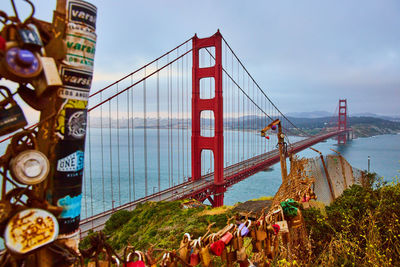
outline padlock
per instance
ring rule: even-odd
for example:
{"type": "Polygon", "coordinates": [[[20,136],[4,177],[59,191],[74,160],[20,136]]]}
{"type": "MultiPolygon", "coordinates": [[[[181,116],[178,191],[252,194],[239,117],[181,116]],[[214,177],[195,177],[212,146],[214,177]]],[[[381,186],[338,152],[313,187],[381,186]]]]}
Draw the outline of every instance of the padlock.
{"type": "Polygon", "coordinates": [[[280,221],[277,221],[276,223],[279,227],[279,233],[289,233],[288,223],[287,222],[284,217],[284,214],[282,209],[280,209],[280,213],[281,217],[280,221]]]}
{"type": "Polygon", "coordinates": [[[3,57],[0,62],[0,76],[18,83],[28,83],[41,74],[42,70],[42,66],[40,58],[40,55],[36,52],[31,51],[27,49],[23,49],[17,46],[11,46],[10,48],[7,41],[7,47],[3,57]]]}
{"type": "Polygon", "coordinates": [[[164,252],[163,258],[162,256],[161,266],[166,267],[173,267],[177,266],[177,265],[176,261],[173,260],[170,254],[170,252],[166,252],[165,254],[164,252]]]}
{"type": "Polygon", "coordinates": [[[263,228],[263,223],[261,223],[260,226],[257,227],[256,233],[256,237],[257,241],[261,241],[265,240],[267,236],[266,232],[263,228]]]}
{"type": "Polygon", "coordinates": [[[225,248],[225,243],[223,241],[219,240],[218,241],[211,243],[210,248],[211,252],[215,255],[217,256],[221,256],[225,248]]]}
{"type": "Polygon", "coordinates": [[[186,262],[190,261],[189,260],[189,250],[191,238],[189,233],[185,233],[182,240],[180,244],[180,246],[177,252],[179,257],[186,262]]]}
{"type": "Polygon", "coordinates": [[[7,87],[0,85],[0,94],[5,98],[0,101],[0,136],[10,133],[27,125],[27,122],[25,118],[24,114],[22,110],[14,100],[10,91],[7,87]]]}
{"type": "Polygon", "coordinates": [[[12,252],[18,254],[25,254],[44,246],[54,241],[58,237],[59,227],[57,220],[54,215],[45,210],[32,208],[17,212],[7,223],[4,233],[5,246],[12,252]]]}
{"type": "Polygon", "coordinates": [[[237,256],[235,257],[237,257],[237,261],[242,262],[247,262],[247,258],[246,249],[245,247],[241,247],[240,249],[236,251],[237,256]]]}
{"type": "Polygon", "coordinates": [[[232,242],[233,247],[235,250],[239,250],[243,245],[243,239],[239,230],[239,228],[236,232],[235,230],[234,236],[231,242],[232,242]]]}
{"type": "Polygon", "coordinates": [[[17,28],[17,37],[20,44],[19,46],[24,49],[28,49],[32,51],[39,51],[43,46],[42,39],[41,41],[40,35],[35,25],[33,24],[27,24],[17,28]]]}
{"type": "Polygon", "coordinates": [[[194,243],[191,254],[190,253],[189,265],[191,266],[195,266],[199,264],[200,262],[200,258],[199,251],[200,253],[198,242],[199,242],[199,238],[198,240],[195,240],[194,243]]]}
{"type": "Polygon", "coordinates": [[[17,133],[12,137],[11,142],[7,150],[11,150],[11,155],[12,157],[9,163],[10,167],[10,172],[13,179],[19,183],[30,185],[38,184],[39,183],[46,179],[50,169],[50,165],[48,160],[46,156],[41,152],[37,150],[37,144],[35,135],[32,130],[25,130],[17,133]]]}
{"type": "Polygon", "coordinates": [[[229,232],[227,232],[222,236],[220,240],[224,242],[225,244],[229,244],[229,243],[232,239],[233,238],[233,234],[228,231],[229,232]]]}
{"type": "Polygon", "coordinates": [[[250,231],[249,229],[251,226],[251,220],[249,220],[245,223],[243,223],[239,225],[239,229],[241,232],[241,236],[246,236],[248,235],[250,231]],[[246,224],[247,222],[247,226],[246,224]]]}
{"type": "Polygon", "coordinates": [[[227,252],[227,266],[233,266],[234,264],[237,260],[237,255],[236,250],[234,250],[232,246],[230,246],[230,250],[231,251],[227,252]]]}
{"type": "Polygon", "coordinates": [[[212,258],[211,260],[211,258],[209,246],[208,244],[204,245],[201,242],[200,245],[200,256],[201,264],[203,267],[207,267],[210,266],[212,258]]]}
{"type": "Polygon", "coordinates": [[[42,67],[43,71],[41,75],[37,78],[31,81],[32,86],[35,88],[36,95],[39,97],[47,90],[57,88],[63,85],[54,59],[50,57],[39,57],[42,67]]]}
{"type": "Polygon", "coordinates": [[[46,179],[48,174],[50,170],[50,165],[49,161],[45,155],[41,152],[37,150],[25,150],[17,155],[17,156],[12,158],[10,162],[10,171],[11,175],[17,182],[28,185],[34,185],[40,183],[46,179]]]}
{"type": "Polygon", "coordinates": [[[127,257],[127,262],[124,267],[145,267],[144,257],[143,259],[142,254],[140,251],[134,251],[134,253],[129,253],[127,257]],[[135,255],[138,256],[138,260],[134,261],[131,259],[131,255],[133,258],[135,255]]]}

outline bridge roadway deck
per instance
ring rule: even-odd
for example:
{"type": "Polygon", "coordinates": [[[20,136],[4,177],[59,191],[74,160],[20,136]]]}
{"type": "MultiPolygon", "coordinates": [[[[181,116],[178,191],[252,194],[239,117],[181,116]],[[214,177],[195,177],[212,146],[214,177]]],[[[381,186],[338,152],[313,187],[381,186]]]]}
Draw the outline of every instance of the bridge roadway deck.
{"type": "MultiPolygon", "coordinates": [[[[85,237],[90,229],[97,231],[103,229],[105,225],[105,223],[113,213],[119,210],[133,210],[137,204],[149,201],[175,200],[187,197],[194,196],[201,200],[205,199],[209,196],[213,194],[213,172],[204,176],[200,179],[196,181],[189,181],[153,194],[123,205],[112,210],[109,210],[87,218],[81,221],[80,225],[81,233],[81,237],[85,237]]],[[[276,163],[279,162],[279,151],[276,149],[271,151],[246,160],[242,162],[229,166],[224,169],[225,187],[228,187],[258,172],[263,170],[276,163]]],[[[294,143],[287,148],[291,152],[296,153],[317,143],[343,133],[349,130],[338,131],[330,132],[318,135],[294,143]]]]}

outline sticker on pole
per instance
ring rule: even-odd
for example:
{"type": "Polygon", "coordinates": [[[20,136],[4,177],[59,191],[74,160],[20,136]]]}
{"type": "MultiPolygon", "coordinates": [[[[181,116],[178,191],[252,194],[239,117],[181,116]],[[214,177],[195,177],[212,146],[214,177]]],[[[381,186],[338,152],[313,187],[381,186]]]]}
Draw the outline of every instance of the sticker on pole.
{"type": "Polygon", "coordinates": [[[4,236],[6,247],[11,251],[20,254],[24,254],[32,251],[37,248],[41,247],[54,241],[58,237],[59,228],[57,220],[53,214],[41,209],[31,208],[19,212],[13,216],[6,226],[4,236]]]}
{"type": "Polygon", "coordinates": [[[61,97],[67,99],[81,100],[85,101],[89,98],[89,93],[92,81],[92,72],[70,68],[63,66],[61,66],[60,76],[64,85],[63,87],[59,89],[58,94],[61,97]]]}
{"type": "Polygon", "coordinates": [[[66,57],[64,63],[71,67],[73,67],[81,69],[85,69],[89,71],[93,71],[96,41],[96,34],[82,31],[68,29],[66,35],[67,52],[66,57]]]}
{"type": "Polygon", "coordinates": [[[68,15],[68,21],[71,22],[75,23],[82,24],[91,28],[94,29],[96,28],[97,8],[93,5],[87,2],[83,1],[69,0],[67,5],[68,15]]]}

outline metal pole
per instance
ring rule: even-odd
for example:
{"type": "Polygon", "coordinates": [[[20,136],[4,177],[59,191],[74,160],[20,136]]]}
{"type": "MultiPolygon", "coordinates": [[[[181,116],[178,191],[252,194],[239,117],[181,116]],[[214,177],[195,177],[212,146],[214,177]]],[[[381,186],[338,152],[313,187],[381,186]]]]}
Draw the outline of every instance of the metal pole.
{"type": "MultiPolygon", "coordinates": [[[[47,104],[41,112],[40,119],[41,123],[50,116],[54,115],[51,120],[47,120],[39,127],[38,142],[39,150],[46,154],[50,161],[51,171],[46,182],[36,187],[35,190],[42,198],[63,209],[58,218],[59,230],[59,242],[77,251],[79,242],[79,228],[81,207],[82,189],[87,111],[87,102],[92,79],[96,37],[95,31],[97,8],[88,2],[77,0],[57,0],[57,4],[53,19],[54,39],[60,39],[53,51],[64,51],[61,57],[56,58],[56,60],[63,86],[51,92],[46,100],[47,104]]],[[[38,254],[38,261],[41,266],[48,266],[44,263],[50,259],[49,267],[56,256],[42,249],[38,254]]],[[[49,50],[46,56],[55,57],[49,50]]]]}

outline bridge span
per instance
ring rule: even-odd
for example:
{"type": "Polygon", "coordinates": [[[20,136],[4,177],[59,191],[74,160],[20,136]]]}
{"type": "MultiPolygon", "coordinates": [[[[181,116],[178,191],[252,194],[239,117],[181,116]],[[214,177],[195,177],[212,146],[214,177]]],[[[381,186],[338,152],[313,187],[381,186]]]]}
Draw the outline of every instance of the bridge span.
{"type": "MultiPolygon", "coordinates": [[[[121,210],[133,210],[139,203],[143,203],[149,201],[169,201],[187,198],[194,198],[200,201],[208,199],[212,202],[211,196],[216,194],[214,184],[214,173],[210,173],[195,181],[188,181],[183,183],[125,204],[114,209],[111,209],[87,218],[80,222],[81,238],[87,235],[89,230],[98,231],[104,228],[106,222],[114,212],[121,210]]],[[[248,159],[239,163],[234,164],[224,168],[224,187],[225,189],[277,163],[280,159],[279,154],[279,150],[275,149],[268,152],[248,159]]],[[[324,140],[347,133],[350,129],[343,129],[341,130],[331,131],[313,136],[294,143],[288,146],[288,152],[292,153],[296,153],[324,140]]]]}

